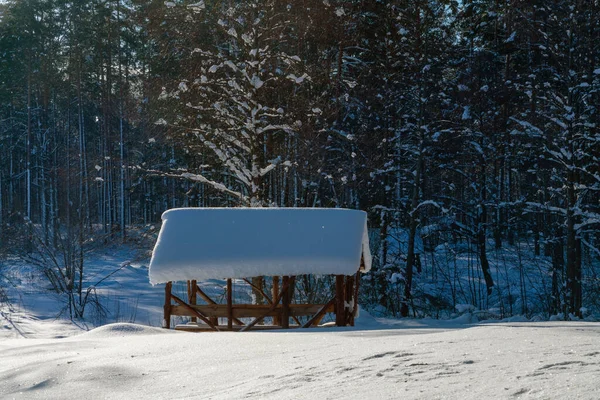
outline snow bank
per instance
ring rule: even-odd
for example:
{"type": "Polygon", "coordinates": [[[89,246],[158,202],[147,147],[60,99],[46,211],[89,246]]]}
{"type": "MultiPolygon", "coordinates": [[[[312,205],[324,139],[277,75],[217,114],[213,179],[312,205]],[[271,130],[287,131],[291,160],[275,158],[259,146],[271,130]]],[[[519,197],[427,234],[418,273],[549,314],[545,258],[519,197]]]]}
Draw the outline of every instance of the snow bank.
{"type": "Polygon", "coordinates": [[[362,254],[366,269],[370,270],[371,256],[369,250],[365,211],[338,209],[276,208],[188,208],[167,210],[162,216],[163,224],[153,254],[149,269],[150,283],[155,284],[171,281],[196,280],[308,274],[322,274],[353,275],[359,268],[362,254]]]}
{"type": "Polygon", "coordinates": [[[108,324],[92,330],[81,335],[81,337],[90,338],[108,338],[113,337],[151,335],[170,333],[176,332],[177,331],[167,330],[161,328],[129,323],[114,323],[112,324],[108,324]]]}

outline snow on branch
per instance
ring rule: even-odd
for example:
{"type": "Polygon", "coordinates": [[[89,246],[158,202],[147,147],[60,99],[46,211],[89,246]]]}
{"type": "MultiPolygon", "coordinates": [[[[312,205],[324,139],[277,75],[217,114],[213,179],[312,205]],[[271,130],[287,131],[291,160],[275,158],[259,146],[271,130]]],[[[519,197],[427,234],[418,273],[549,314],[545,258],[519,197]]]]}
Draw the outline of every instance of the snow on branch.
{"type": "MultiPolygon", "coordinates": [[[[536,136],[539,137],[543,137],[544,135],[543,131],[539,128],[530,123],[529,122],[520,120],[514,117],[510,117],[510,119],[518,124],[524,128],[530,133],[532,133],[536,136]]],[[[513,134],[512,131],[511,134],[513,134]]]]}
{"type": "Polygon", "coordinates": [[[259,135],[260,134],[264,133],[268,131],[278,130],[282,130],[289,133],[293,133],[294,131],[292,127],[286,124],[280,125],[270,125],[272,124],[268,125],[263,128],[257,128],[256,131],[259,135]]]}
{"type": "Polygon", "coordinates": [[[163,177],[177,178],[189,180],[202,183],[207,184],[220,191],[228,194],[238,198],[244,202],[247,202],[247,197],[241,193],[227,188],[224,184],[210,180],[202,175],[185,172],[179,173],[181,174],[163,172],[163,171],[152,170],[148,170],[149,173],[163,177]]]}
{"type": "Polygon", "coordinates": [[[259,174],[260,176],[264,176],[275,168],[282,162],[281,157],[277,157],[277,158],[273,160],[269,160],[269,165],[259,170],[259,174]]]}
{"type": "Polygon", "coordinates": [[[546,211],[561,215],[566,215],[566,209],[558,207],[550,206],[541,203],[535,202],[525,202],[525,204],[529,207],[529,211],[543,210],[546,211]]]}
{"type": "Polygon", "coordinates": [[[575,229],[579,231],[587,227],[600,226],[600,214],[593,212],[579,210],[575,215],[585,218],[582,223],[575,225],[575,229]]]}
{"type": "Polygon", "coordinates": [[[581,242],[586,246],[600,257],[600,249],[597,247],[593,245],[593,244],[582,238],[581,237],[581,242]]]}
{"type": "Polygon", "coordinates": [[[445,213],[449,211],[448,210],[440,205],[440,204],[433,200],[425,200],[427,201],[423,201],[419,204],[417,206],[414,210],[411,211],[411,215],[422,207],[425,206],[430,205],[435,207],[441,210],[445,213]]]}

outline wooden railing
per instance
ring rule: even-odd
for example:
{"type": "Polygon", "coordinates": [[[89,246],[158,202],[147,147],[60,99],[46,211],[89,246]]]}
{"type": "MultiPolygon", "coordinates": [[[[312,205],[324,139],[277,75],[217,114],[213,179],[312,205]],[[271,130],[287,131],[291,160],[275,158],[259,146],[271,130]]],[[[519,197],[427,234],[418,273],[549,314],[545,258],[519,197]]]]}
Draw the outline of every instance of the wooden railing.
{"type": "Polygon", "coordinates": [[[292,326],[306,328],[318,325],[324,316],[328,313],[335,313],[335,322],[337,326],[354,325],[354,319],[357,309],[356,300],[358,293],[358,276],[336,276],[336,294],[327,304],[291,304],[291,289],[294,285],[295,277],[291,276],[284,276],[281,280],[281,287],[279,287],[279,279],[273,279],[272,299],[261,289],[254,286],[249,280],[244,280],[255,289],[259,290],[268,304],[233,304],[232,285],[231,279],[227,279],[227,304],[218,304],[202,291],[195,281],[187,281],[188,297],[186,302],[172,293],[172,283],[168,282],[165,287],[164,328],[170,328],[171,316],[186,316],[191,317],[193,323],[200,319],[204,324],[204,329],[199,326],[196,330],[204,330],[208,329],[213,331],[232,330],[246,331],[251,329],[261,322],[264,318],[269,317],[273,318],[273,325],[268,327],[290,328],[290,318],[296,323],[292,326]],[[298,318],[312,316],[308,321],[302,324],[298,318]],[[207,304],[200,305],[196,303],[198,297],[202,298],[207,304]],[[227,320],[227,325],[219,325],[219,318],[227,320]],[[243,323],[242,318],[252,318],[251,322],[243,323]]]}

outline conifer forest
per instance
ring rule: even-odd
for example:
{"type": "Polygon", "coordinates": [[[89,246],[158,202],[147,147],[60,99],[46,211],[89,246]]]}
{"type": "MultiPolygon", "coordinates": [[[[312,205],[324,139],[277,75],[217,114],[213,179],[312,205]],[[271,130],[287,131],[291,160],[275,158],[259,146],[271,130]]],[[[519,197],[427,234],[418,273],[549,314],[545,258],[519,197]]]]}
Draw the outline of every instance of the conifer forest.
{"type": "MultiPolygon", "coordinates": [[[[0,260],[18,258],[39,266],[52,289],[71,295],[76,316],[82,316],[88,290],[83,283],[87,250],[112,243],[130,244],[150,235],[150,250],[164,210],[177,207],[342,207],[368,211],[373,270],[361,279],[360,304],[376,315],[446,317],[465,309],[476,310],[480,318],[500,318],[516,315],[577,319],[600,313],[600,0],[147,0],[1,0],[0,5],[0,260]]],[[[298,293],[316,293],[320,280],[308,276],[298,280],[298,293]]],[[[9,284],[0,268],[0,286],[9,284]]]]}

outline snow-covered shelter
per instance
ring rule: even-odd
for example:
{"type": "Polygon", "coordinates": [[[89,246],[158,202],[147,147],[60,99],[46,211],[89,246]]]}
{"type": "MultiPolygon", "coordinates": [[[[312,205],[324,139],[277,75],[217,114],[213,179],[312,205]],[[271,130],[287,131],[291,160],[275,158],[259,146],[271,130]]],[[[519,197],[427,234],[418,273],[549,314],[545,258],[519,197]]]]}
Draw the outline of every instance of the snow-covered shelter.
{"type": "Polygon", "coordinates": [[[275,325],[288,329],[290,318],[302,327],[316,326],[326,313],[334,312],[337,326],[353,325],[357,309],[359,274],[370,270],[371,260],[367,230],[367,217],[364,211],[343,209],[273,208],[186,208],[167,210],[162,217],[163,222],[149,267],[149,277],[152,284],[165,283],[164,327],[170,328],[171,315],[188,316],[205,323],[200,327],[215,330],[248,330],[266,317],[272,317],[275,325]],[[335,294],[327,304],[292,304],[291,291],[296,275],[335,275],[335,294]],[[261,291],[268,304],[233,304],[232,279],[244,279],[249,285],[253,285],[249,278],[260,276],[272,277],[272,289],[270,297],[259,287],[253,286],[254,290],[261,291]],[[217,304],[200,289],[196,282],[211,279],[225,279],[227,283],[227,304],[217,304]],[[188,299],[184,301],[172,293],[172,281],[187,281],[188,299]],[[307,322],[299,324],[300,316],[313,316],[307,322]],[[219,318],[227,318],[227,327],[218,325],[219,318]],[[201,297],[207,304],[200,305],[195,302],[201,297]],[[243,318],[254,318],[244,325],[243,318]]]}

